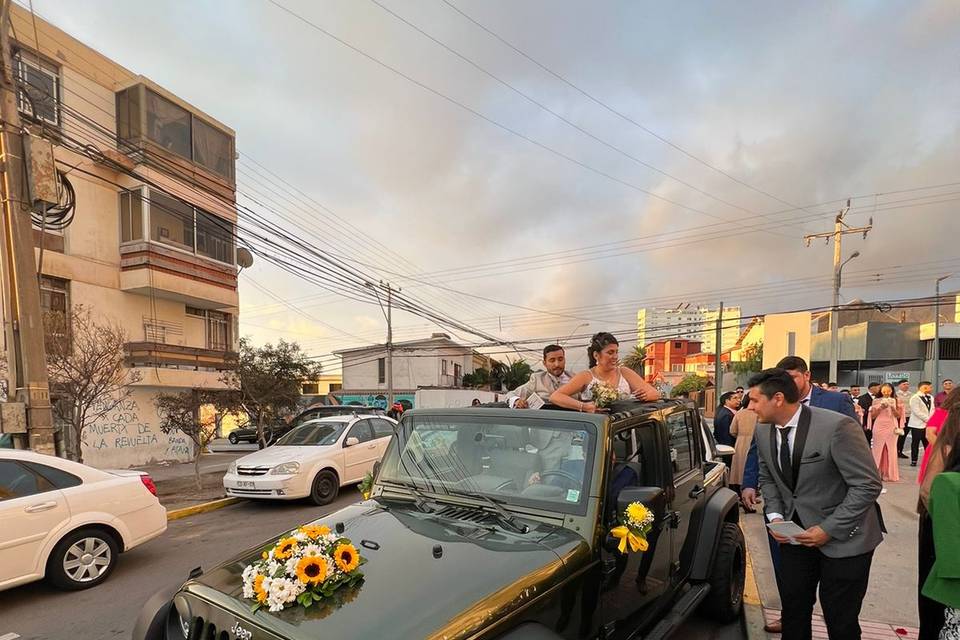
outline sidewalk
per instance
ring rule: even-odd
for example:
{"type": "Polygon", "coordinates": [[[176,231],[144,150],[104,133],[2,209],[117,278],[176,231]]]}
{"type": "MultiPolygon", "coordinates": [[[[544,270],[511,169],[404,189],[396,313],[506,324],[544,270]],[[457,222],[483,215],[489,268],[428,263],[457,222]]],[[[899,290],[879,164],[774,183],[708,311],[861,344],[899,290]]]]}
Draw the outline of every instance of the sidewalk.
{"type": "Polygon", "coordinates": [[[225,497],[222,482],[222,478],[229,464],[248,452],[242,451],[234,453],[209,453],[202,456],[200,461],[202,489],[198,491],[195,482],[193,462],[182,463],[157,464],[138,467],[135,469],[148,472],[156,484],[159,501],[170,511],[225,497]]]}
{"type": "MultiPolygon", "coordinates": [[[[871,569],[869,589],[863,603],[861,615],[864,640],[895,639],[914,639],[918,637],[917,596],[917,524],[916,505],[918,490],[916,482],[917,468],[909,466],[909,460],[900,459],[901,480],[897,483],[885,483],[886,493],[881,495],[879,500],[888,532],[883,542],[876,550],[871,569]]],[[[756,514],[744,514],[742,524],[765,616],[768,621],[779,618],[780,602],[766,539],[766,530],[760,511],[756,514]]],[[[821,611],[818,604],[815,610],[813,638],[826,638],[826,631],[822,624],[821,611]]],[[[769,638],[780,638],[770,634],[769,638]]]]}

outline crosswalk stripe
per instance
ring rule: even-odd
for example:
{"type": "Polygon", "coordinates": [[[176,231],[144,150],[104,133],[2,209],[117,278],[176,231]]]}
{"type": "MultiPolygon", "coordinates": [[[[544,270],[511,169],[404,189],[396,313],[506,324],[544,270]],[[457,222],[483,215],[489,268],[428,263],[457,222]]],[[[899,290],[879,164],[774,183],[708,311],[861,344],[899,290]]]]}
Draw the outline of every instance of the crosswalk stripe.
{"type": "Polygon", "coordinates": [[[20,635],[12,632],[0,636],[0,640],[16,640],[21,637],[20,635]]]}

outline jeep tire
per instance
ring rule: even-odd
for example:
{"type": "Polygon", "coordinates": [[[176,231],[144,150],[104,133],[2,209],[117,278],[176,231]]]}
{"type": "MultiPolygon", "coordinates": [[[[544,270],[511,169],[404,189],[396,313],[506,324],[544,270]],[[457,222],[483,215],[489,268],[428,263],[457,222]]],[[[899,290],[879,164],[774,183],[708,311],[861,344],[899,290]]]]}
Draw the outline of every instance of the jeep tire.
{"type": "Polygon", "coordinates": [[[323,469],[314,478],[311,487],[310,499],[315,505],[322,506],[328,504],[337,497],[339,489],[339,480],[335,472],[329,469],[323,469]]]}
{"type": "Polygon", "coordinates": [[[718,622],[728,623],[733,621],[741,614],[746,566],[744,537],[742,531],[736,523],[724,522],[719,534],[719,540],[709,580],[710,590],[702,605],[706,613],[718,622]]]}

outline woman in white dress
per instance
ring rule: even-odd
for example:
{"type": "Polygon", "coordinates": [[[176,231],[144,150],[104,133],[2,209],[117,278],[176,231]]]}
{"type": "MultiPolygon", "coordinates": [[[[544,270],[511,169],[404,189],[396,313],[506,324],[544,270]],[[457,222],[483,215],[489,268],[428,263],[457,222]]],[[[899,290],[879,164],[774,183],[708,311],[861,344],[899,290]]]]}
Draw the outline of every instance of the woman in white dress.
{"type": "Polygon", "coordinates": [[[611,333],[602,332],[594,335],[588,348],[589,369],[578,373],[568,382],[552,393],[550,402],[561,407],[595,414],[599,409],[592,400],[591,385],[597,382],[601,382],[618,391],[623,399],[631,397],[644,401],[652,401],[660,398],[660,392],[630,368],[620,366],[618,341],[611,333]]]}

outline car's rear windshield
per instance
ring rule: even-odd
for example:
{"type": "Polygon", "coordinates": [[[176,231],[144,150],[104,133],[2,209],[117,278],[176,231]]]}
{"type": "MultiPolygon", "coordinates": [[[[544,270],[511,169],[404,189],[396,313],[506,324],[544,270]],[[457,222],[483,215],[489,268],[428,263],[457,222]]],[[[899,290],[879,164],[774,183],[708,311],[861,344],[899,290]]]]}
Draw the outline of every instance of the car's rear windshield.
{"type": "MultiPolygon", "coordinates": [[[[407,416],[402,422],[401,437],[392,441],[378,479],[402,484],[412,484],[418,489],[440,494],[450,493],[487,494],[507,504],[531,506],[569,513],[585,513],[590,488],[592,461],[596,444],[596,430],[593,424],[581,421],[518,417],[509,419],[483,416],[407,416]]],[[[537,413],[529,410],[524,416],[537,413]]]]}
{"type": "Polygon", "coordinates": [[[335,444],[348,424],[346,421],[325,421],[307,422],[293,429],[278,440],[275,445],[284,446],[325,446],[335,444]]]}

